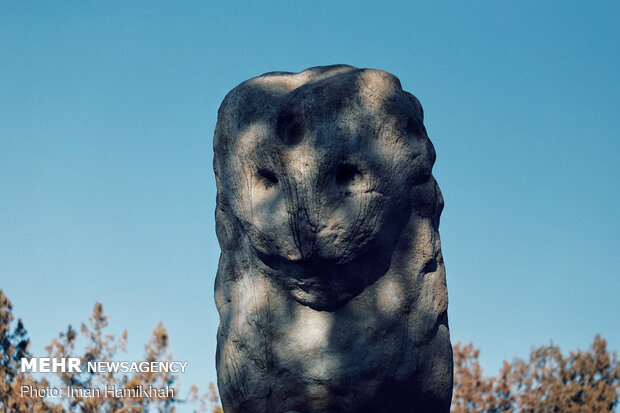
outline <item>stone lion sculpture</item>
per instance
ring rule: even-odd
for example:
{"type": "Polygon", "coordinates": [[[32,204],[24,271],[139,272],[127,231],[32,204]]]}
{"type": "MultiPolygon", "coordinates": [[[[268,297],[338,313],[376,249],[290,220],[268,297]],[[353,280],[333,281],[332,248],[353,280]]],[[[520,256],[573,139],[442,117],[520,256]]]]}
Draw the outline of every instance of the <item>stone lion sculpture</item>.
{"type": "Polygon", "coordinates": [[[423,108],[414,96],[402,90],[399,79],[384,71],[340,65],[310,68],[299,73],[273,72],[243,82],[228,94],[220,107],[214,139],[214,166],[218,191],[216,215],[217,234],[222,250],[215,286],[215,296],[220,318],[216,361],[220,394],[225,412],[344,412],[373,411],[449,412],[452,388],[452,356],[447,318],[447,292],[438,229],[443,199],[431,172],[436,156],[423,124],[423,108]]]}

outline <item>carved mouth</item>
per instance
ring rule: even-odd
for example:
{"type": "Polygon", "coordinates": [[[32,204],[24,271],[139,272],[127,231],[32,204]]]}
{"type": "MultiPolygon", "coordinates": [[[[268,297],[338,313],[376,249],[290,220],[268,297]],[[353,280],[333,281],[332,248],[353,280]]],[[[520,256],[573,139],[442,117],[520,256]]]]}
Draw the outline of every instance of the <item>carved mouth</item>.
{"type": "Polygon", "coordinates": [[[324,279],[329,270],[338,267],[336,259],[327,259],[315,257],[311,257],[296,259],[289,259],[284,257],[267,255],[257,250],[257,255],[265,265],[289,277],[302,280],[315,279],[324,279]]]}
{"type": "Polygon", "coordinates": [[[372,284],[388,270],[390,262],[389,258],[371,249],[353,261],[343,264],[339,264],[333,259],[312,258],[300,260],[289,260],[285,258],[269,256],[258,252],[258,256],[267,269],[265,273],[274,279],[300,303],[319,311],[326,310],[332,311],[341,307],[364,290],[368,286],[372,284]]]}
{"type": "Polygon", "coordinates": [[[276,253],[270,254],[254,249],[262,273],[275,281],[298,302],[319,311],[325,310],[330,311],[336,310],[361,293],[389,271],[396,243],[410,215],[393,207],[390,215],[395,219],[388,220],[379,232],[369,237],[362,237],[368,242],[362,245],[354,243],[355,249],[344,248],[337,256],[322,257],[320,248],[312,248],[310,254],[306,256],[301,255],[290,258],[276,253]]]}

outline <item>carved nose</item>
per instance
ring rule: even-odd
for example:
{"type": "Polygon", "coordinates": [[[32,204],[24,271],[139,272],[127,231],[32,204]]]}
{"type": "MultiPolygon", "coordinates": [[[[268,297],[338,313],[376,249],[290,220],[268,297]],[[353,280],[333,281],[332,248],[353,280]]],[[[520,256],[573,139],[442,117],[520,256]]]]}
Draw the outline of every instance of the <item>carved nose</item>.
{"type": "Polygon", "coordinates": [[[296,249],[298,253],[293,257],[289,257],[290,260],[296,261],[309,259],[313,255],[317,230],[317,225],[319,217],[318,209],[321,203],[320,191],[316,188],[316,165],[313,165],[311,159],[304,159],[298,158],[302,163],[286,180],[285,189],[289,220],[290,231],[293,237],[296,249]]]}
{"type": "MultiPolygon", "coordinates": [[[[330,214],[341,206],[343,201],[354,193],[360,191],[360,185],[364,184],[365,176],[356,163],[343,160],[336,164],[325,165],[324,158],[315,156],[308,156],[299,149],[295,158],[288,166],[292,172],[289,176],[287,187],[287,197],[289,212],[289,222],[298,254],[288,258],[294,261],[305,260],[317,254],[325,254],[324,248],[332,249],[333,237],[324,240],[326,232],[321,230],[326,224],[320,225],[332,217],[325,215],[330,214]]],[[[341,214],[334,220],[339,221],[352,218],[341,214]]]]}
{"type": "Polygon", "coordinates": [[[294,239],[299,255],[295,260],[305,260],[310,258],[313,254],[316,235],[316,226],[314,222],[312,222],[310,209],[313,207],[307,201],[305,202],[298,200],[297,202],[293,202],[294,211],[293,211],[290,224],[294,239]]]}

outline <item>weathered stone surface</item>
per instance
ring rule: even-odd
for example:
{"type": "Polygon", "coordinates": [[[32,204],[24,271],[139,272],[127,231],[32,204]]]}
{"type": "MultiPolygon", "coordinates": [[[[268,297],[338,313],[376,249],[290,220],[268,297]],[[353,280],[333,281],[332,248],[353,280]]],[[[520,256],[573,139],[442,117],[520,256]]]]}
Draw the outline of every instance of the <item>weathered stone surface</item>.
{"type": "Polygon", "coordinates": [[[217,357],[218,384],[225,412],[342,412],[375,411],[448,412],[452,388],[452,357],[447,319],[447,294],[438,228],[443,199],[431,172],[436,154],[424,128],[422,107],[414,96],[402,90],[399,79],[384,71],[341,66],[314,67],[299,73],[272,72],[243,82],[226,96],[219,111],[214,141],[214,164],[218,191],[216,217],[218,237],[222,251],[216,281],[216,302],[220,317],[217,357]]]}

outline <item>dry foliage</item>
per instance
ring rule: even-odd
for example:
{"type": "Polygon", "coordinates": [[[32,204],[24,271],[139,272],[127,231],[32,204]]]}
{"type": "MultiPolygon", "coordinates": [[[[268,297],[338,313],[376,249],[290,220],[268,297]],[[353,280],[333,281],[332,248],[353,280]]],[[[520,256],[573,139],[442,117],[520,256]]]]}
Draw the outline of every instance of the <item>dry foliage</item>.
{"type": "MultiPolygon", "coordinates": [[[[44,412],[57,413],[74,412],[93,413],[114,412],[125,413],[160,412],[173,413],[179,404],[190,403],[196,406],[195,412],[224,413],[219,406],[215,386],[211,385],[205,394],[199,394],[198,388],[193,385],[186,398],[120,397],[102,391],[99,396],[75,392],[71,396],[65,391],[62,402],[56,404],[45,398],[30,396],[21,396],[21,385],[32,385],[36,388],[46,388],[51,384],[44,379],[36,379],[29,373],[21,373],[21,357],[32,358],[28,350],[29,344],[25,329],[21,321],[14,322],[11,303],[0,289],[0,412],[44,412]]],[[[112,361],[119,351],[125,351],[127,342],[127,330],[118,338],[106,333],[109,316],[105,314],[101,303],[96,303],[87,324],[82,324],[79,334],[70,324],[65,332],[59,334],[46,349],[50,357],[62,358],[79,357],[84,364],[90,361],[112,361]],[[78,342],[85,343],[81,352],[77,350],[78,342]]],[[[175,389],[175,395],[179,394],[175,375],[167,372],[136,372],[129,376],[111,372],[105,373],[95,373],[83,368],[81,372],[62,372],[54,373],[63,388],[84,389],[101,388],[108,386],[130,389],[150,385],[156,388],[168,387],[175,389]]],[[[161,323],[156,326],[150,339],[145,346],[144,362],[172,360],[168,349],[168,334],[161,323]]]]}
{"type": "MultiPolygon", "coordinates": [[[[613,412],[618,405],[620,385],[620,366],[616,352],[609,353],[606,341],[597,335],[587,351],[575,351],[564,357],[559,347],[553,344],[533,349],[528,360],[517,359],[510,363],[506,362],[497,376],[488,377],[484,375],[478,360],[480,353],[473,345],[457,343],[454,347],[454,392],[451,412],[457,413],[483,412],[487,413],[560,412],[572,413],[591,412],[613,412]]],[[[76,412],[93,413],[112,412],[133,413],[153,411],[173,413],[179,403],[192,403],[196,412],[223,413],[215,387],[212,383],[203,394],[193,385],[185,398],[130,398],[109,396],[102,392],[101,397],[66,397],[62,403],[54,404],[48,399],[36,397],[20,397],[21,385],[31,385],[38,389],[50,386],[49,382],[20,371],[21,357],[32,357],[28,350],[29,340],[21,320],[14,320],[10,301],[0,289],[0,412],[44,412],[55,413],[76,412]]],[[[104,313],[102,305],[97,302],[87,324],[82,325],[79,333],[70,326],[47,347],[50,357],[78,357],[84,362],[113,360],[119,351],[124,351],[127,343],[127,330],[118,338],[105,333],[109,316],[104,313]],[[86,342],[82,352],[77,351],[78,336],[86,342]]],[[[119,388],[133,388],[137,386],[169,387],[176,388],[176,377],[170,373],[136,373],[130,376],[111,373],[91,373],[84,369],[82,373],[56,373],[60,382],[74,388],[89,388],[114,385],[119,388]]],[[[168,335],[163,325],[158,324],[145,348],[144,361],[171,360],[168,349],[168,335]]]]}
{"type": "Polygon", "coordinates": [[[454,357],[455,361],[453,402],[451,411],[455,413],[476,412],[494,413],[499,412],[561,412],[566,413],[613,412],[618,405],[620,386],[620,365],[615,351],[610,353],[607,348],[606,340],[596,335],[588,351],[571,352],[567,357],[563,355],[560,348],[552,343],[548,345],[533,349],[528,360],[517,359],[511,363],[506,362],[497,377],[485,377],[478,362],[479,352],[472,344],[463,345],[459,343],[454,346],[454,357]]]}

